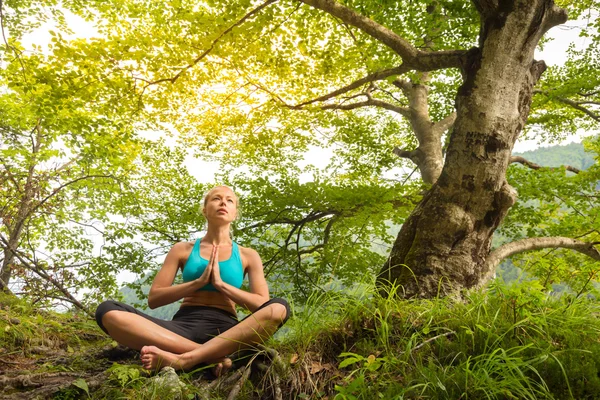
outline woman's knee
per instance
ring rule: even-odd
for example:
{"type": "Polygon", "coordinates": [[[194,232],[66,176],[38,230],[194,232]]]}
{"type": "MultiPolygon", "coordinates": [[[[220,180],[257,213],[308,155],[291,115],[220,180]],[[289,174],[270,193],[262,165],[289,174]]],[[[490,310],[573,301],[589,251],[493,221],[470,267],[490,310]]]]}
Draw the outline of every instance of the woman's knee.
{"type": "Polygon", "coordinates": [[[270,318],[269,318],[272,322],[276,322],[279,326],[283,325],[289,317],[290,311],[289,305],[285,299],[281,298],[274,298],[265,303],[264,307],[270,309],[270,318]]]}
{"type": "Polygon", "coordinates": [[[120,303],[112,300],[107,300],[109,301],[105,301],[98,306],[95,313],[95,318],[98,325],[105,333],[109,333],[108,332],[104,325],[103,320],[105,316],[111,311],[115,311],[122,310],[120,303]]]}

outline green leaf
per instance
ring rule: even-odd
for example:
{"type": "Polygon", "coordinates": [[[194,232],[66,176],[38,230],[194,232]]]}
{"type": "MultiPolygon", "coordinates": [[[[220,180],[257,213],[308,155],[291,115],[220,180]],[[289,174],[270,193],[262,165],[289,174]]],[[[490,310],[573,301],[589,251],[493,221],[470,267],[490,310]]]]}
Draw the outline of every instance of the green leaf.
{"type": "Polygon", "coordinates": [[[73,385],[85,391],[88,396],[89,396],[89,388],[87,383],[83,378],[79,378],[72,382],[72,386],[73,385]]]}
{"type": "Polygon", "coordinates": [[[345,359],[339,364],[339,368],[343,368],[350,365],[354,364],[362,360],[362,358],[350,357],[349,357],[345,359]]]}

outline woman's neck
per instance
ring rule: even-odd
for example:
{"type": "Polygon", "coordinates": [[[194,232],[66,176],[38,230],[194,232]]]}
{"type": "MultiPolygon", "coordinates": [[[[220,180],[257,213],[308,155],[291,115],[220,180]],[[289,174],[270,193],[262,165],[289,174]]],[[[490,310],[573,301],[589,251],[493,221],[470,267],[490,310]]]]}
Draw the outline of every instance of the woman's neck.
{"type": "Polygon", "coordinates": [[[217,226],[213,226],[209,225],[207,231],[206,235],[202,239],[204,243],[209,243],[215,245],[228,244],[232,242],[230,235],[230,230],[229,225],[217,226]]]}

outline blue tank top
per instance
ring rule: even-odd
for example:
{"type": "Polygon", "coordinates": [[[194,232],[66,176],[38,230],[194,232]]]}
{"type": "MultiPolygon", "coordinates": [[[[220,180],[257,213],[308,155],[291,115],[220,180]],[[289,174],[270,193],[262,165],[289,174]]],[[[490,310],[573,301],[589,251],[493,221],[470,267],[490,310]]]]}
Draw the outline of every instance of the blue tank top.
{"type": "MultiPolygon", "coordinates": [[[[221,278],[224,282],[229,284],[237,288],[241,287],[243,280],[243,269],[238,244],[233,241],[231,257],[224,261],[219,261],[219,267],[221,278]]],[[[184,266],[182,273],[183,282],[188,282],[199,278],[203,274],[210,261],[200,256],[200,245],[201,239],[197,239],[191,252],[184,266]]],[[[211,283],[209,283],[198,290],[202,291],[218,291],[211,283]]]]}

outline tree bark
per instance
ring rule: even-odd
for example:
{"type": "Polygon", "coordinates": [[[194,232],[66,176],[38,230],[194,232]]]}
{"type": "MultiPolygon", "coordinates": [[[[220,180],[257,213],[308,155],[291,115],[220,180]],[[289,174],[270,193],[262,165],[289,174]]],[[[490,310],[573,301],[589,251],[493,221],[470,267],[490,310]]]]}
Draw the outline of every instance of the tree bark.
{"type": "Polygon", "coordinates": [[[29,166],[27,178],[24,188],[23,194],[15,217],[12,223],[7,225],[9,235],[7,247],[3,248],[4,257],[0,271],[0,291],[10,292],[9,285],[11,277],[15,255],[11,249],[17,249],[28,215],[30,214],[35,191],[34,175],[37,164],[37,156],[40,150],[41,144],[42,129],[40,125],[40,120],[34,130],[36,134],[35,139],[32,136],[32,154],[33,158],[29,166]]]}
{"type": "Polygon", "coordinates": [[[545,68],[545,63],[533,60],[534,51],[541,36],[550,28],[566,21],[566,12],[555,7],[551,0],[506,0],[497,2],[475,2],[481,17],[479,48],[470,49],[462,69],[464,81],[456,96],[456,119],[440,177],[403,225],[386,263],[378,276],[378,283],[384,292],[390,283],[400,285],[399,294],[408,297],[431,297],[455,294],[461,289],[479,286],[485,278],[485,264],[490,251],[492,235],[516,199],[516,192],[506,181],[506,170],[510,162],[512,148],[524,125],[531,105],[533,87],[545,68]]]}

